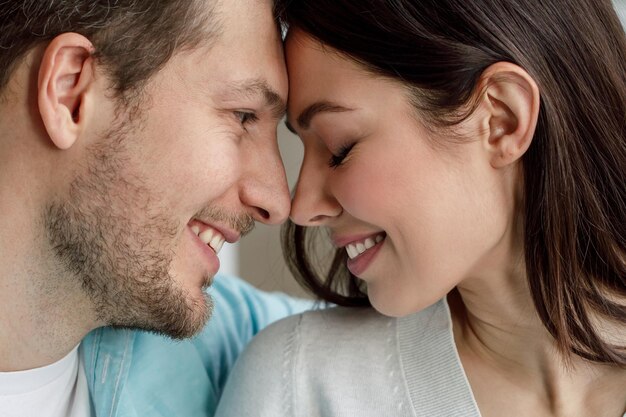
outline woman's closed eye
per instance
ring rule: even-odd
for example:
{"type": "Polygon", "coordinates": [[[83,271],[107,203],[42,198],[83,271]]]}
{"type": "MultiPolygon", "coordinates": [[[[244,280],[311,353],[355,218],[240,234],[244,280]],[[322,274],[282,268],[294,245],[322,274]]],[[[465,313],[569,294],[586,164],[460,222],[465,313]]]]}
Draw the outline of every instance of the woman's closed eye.
{"type": "Polygon", "coordinates": [[[352,143],[341,146],[338,151],[331,156],[328,163],[331,168],[336,168],[342,165],[345,159],[349,154],[352,149],[355,145],[355,143],[352,143]]]}

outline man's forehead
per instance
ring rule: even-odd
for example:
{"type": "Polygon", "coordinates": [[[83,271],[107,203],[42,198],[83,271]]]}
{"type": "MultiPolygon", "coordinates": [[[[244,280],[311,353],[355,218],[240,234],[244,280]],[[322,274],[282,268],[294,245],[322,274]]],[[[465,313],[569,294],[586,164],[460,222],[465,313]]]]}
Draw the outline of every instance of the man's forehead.
{"type": "Polygon", "coordinates": [[[219,99],[226,101],[236,100],[240,98],[253,99],[261,102],[277,118],[283,117],[286,111],[287,89],[287,77],[282,46],[282,42],[273,9],[273,0],[216,0],[215,14],[220,25],[220,33],[215,43],[197,55],[194,63],[196,72],[200,72],[206,84],[219,99]]]}
{"type": "Polygon", "coordinates": [[[219,21],[222,23],[222,28],[227,37],[232,36],[237,37],[248,33],[259,34],[260,29],[275,29],[278,33],[277,19],[274,12],[274,0],[213,0],[217,2],[215,11],[219,21]]]}

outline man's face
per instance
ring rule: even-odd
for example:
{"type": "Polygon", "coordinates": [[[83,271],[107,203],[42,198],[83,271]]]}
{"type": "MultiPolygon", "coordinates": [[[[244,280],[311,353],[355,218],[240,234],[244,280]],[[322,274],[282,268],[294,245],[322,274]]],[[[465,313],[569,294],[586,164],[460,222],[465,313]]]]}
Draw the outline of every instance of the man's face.
{"type": "Polygon", "coordinates": [[[217,253],[225,240],[232,242],[252,229],[255,220],[271,223],[281,223],[289,213],[289,195],[276,141],[276,127],[283,110],[287,92],[287,81],[280,38],[273,19],[270,1],[221,1],[217,12],[222,31],[210,46],[179,53],[147,84],[145,97],[136,111],[105,117],[105,110],[99,122],[104,132],[85,147],[80,167],[73,171],[70,185],[46,207],[44,218],[48,241],[65,270],[78,278],[95,306],[100,324],[143,328],[179,338],[193,335],[203,326],[210,314],[210,301],[203,292],[219,268],[217,253]]]}

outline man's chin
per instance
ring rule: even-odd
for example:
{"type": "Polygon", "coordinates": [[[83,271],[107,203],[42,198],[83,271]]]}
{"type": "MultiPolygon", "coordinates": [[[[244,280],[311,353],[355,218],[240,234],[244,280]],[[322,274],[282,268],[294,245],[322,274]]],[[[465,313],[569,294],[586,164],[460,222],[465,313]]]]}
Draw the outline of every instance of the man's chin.
{"type": "Polygon", "coordinates": [[[140,320],[129,321],[125,323],[112,323],[110,327],[143,331],[159,335],[168,337],[175,340],[184,340],[195,336],[203,329],[212,315],[213,309],[213,303],[211,297],[207,294],[203,292],[203,296],[199,299],[194,298],[185,300],[178,305],[166,307],[162,306],[152,313],[152,317],[140,320]]]}
{"type": "Polygon", "coordinates": [[[174,320],[160,333],[173,339],[180,340],[190,338],[198,334],[205,326],[212,315],[213,309],[213,303],[211,298],[204,290],[200,299],[188,300],[186,313],[179,320],[174,320]]]}

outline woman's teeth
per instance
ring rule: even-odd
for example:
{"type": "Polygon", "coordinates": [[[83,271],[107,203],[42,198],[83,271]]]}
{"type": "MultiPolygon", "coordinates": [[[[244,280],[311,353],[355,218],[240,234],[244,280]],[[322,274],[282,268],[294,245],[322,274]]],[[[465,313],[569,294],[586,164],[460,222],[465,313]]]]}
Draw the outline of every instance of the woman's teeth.
{"type": "Polygon", "coordinates": [[[209,228],[202,232],[200,232],[200,226],[195,225],[190,228],[200,239],[204,243],[210,246],[214,250],[216,254],[219,254],[225,242],[225,238],[221,233],[216,230],[209,227],[209,228]]]}
{"type": "Polygon", "coordinates": [[[384,234],[380,234],[373,237],[369,237],[361,241],[352,243],[347,245],[346,248],[347,253],[350,259],[354,259],[363,253],[367,250],[373,247],[384,239],[384,234]]]}

